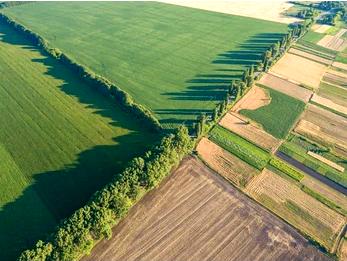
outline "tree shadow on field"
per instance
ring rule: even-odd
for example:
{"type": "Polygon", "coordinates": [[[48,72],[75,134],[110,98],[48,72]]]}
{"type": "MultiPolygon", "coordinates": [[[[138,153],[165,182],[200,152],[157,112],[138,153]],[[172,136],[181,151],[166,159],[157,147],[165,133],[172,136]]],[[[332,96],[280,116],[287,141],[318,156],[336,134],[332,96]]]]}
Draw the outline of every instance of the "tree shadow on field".
{"type": "MultiPolygon", "coordinates": [[[[278,33],[261,33],[251,37],[246,41],[240,44],[233,50],[218,54],[216,58],[212,62],[215,69],[211,72],[198,74],[192,79],[186,81],[185,91],[175,92],[166,92],[162,95],[169,96],[170,100],[185,101],[201,101],[210,102],[214,104],[221,101],[225,98],[228,88],[232,80],[240,79],[245,69],[254,65],[261,61],[263,53],[274,43],[280,40],[284,34],[278,33]]],[[[166,110],[163,108],[155,111],[156,114],[165,116],[166,120],[161,120],[161,123],[168,124],[190,124],[195,121],[196,117],[203,112],[204,113],[212,114],[212,110],[203,108],[187,110],[184,115],[187,115],[188,120],[178,120],[177,116],[182,115],[182,110],[178,109],[166,110]]]]}
{"type": "MultiPolygon", "coordinates": [[[[129,130],[128,134],[113,137],[112,145],[91,145],[81,149],[79,155],[73,155],[77,160],[68,163],[61,169],[38,173],[31,173],[26,169],[21,170],[33,178],[28,181],[28,185],[14,201],[6,204],[0,210],[0,260],[15,260],[24,249],[32,247],[37,240],[43,239],[54,230],[55,226],[60,220],[69,216],[77,209],[83,206],[95,191],[101,188],[123,169],[126,163],[134,157],[141,155],[159,139],[158,135],[150,133],[141,127],[139,123],[129,120],[132,116],[120,110],[116,105],[83,83],[67,68],[53,59],[45,56],[43,58],[31,60],[35,63],[39,63],[47,68],[46,76],[64,81],[57,89],[69,96],[77,98],[80,103],[86,107],[94,109],[94,113],[108,119],[111,125],[129,130]]],[[[38,52],[39,51],[20,35],[8,27],[0,24],[0,40],[5,43],[38,52]]],[[[23,148],[28,151],[39,148],[23,148]]],[[[15,160],[17,155],[12,155],[15,160]]],[[[74,140],[68,141],[73,144],[74,140]]],[[[54,118],[54,114],[49,116],[54,118]]],[[[65,126],[55,126],[61,128],[65,126]]]]}

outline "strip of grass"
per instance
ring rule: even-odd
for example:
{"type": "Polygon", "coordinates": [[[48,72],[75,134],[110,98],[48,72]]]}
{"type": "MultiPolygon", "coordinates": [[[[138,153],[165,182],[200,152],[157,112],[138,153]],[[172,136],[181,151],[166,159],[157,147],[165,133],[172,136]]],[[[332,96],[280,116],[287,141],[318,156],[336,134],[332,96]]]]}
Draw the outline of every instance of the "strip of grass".
{"type": "Polygon", "coordinates": [[[313,43],[300,39],[297,43],[305,47],[315,50],[319,52],[326,53],[326,54],[335,56],[339,53],[338,52],[313,43]]]}
{"type": "Polygon", "coordinates": [[[122,170],[130,159],[145,152],[158,137],[150,133],[136,122],[130,114],[125,113],[115,104],[81,81],[68,69],[55,60],[43,55],[18,34],[9,27],[1,25],[0,30],[0,127],[0,260],[14,260],[20,252],[53,230],[56,224],[86,202],[94,192],[108,182],[118,172],[122,170]]]}
{"type": "Polygon", "coordinates": [[[276,157],[273,157],[269,162],[270,165],[275,168],[279,170],[287,175],[296,181],[300,182],[304,177],[304,175],[303,173],[282,160],[276,157]]]}
{"type": "Polygon", "coordinates": [[[331,59],[331,60],[335,58],[335,55],[333,55],[321,52],[310,48],[299,44],[295,44],[297,45],[294,45],[291,47],[299,50],[304,51],[308,53],[313,54],[320,57],[327,59],[331,59]]]}
{"type": "Polygon", "coordinates": [[[188,123],[203,111],[211,113],[217,102],[222,100],[232,79],[240,77],[244,69],[261,60],[261,54],[282,37],[282,33],[287,32],[287,25],[278,23],[178,6],[155,2],[67,2],[63,4],[55,2],[40,2],[8,8],[2,11],[45,38],[55,47],[60,49],[70,57],[110,80],[129,93],[134,99],[154,112],[164,127],[171,128],[183,122],[188,123]]]}
{"type": "Polygon", "coordinates": [[[304,36],[302,39],[301,37],[302,41],[305,41],[316,44],[318,41],[322,39],[325,35],[326,34],[323,34],[311,31],[308,31],[304,36]]]}
{"type": "Polygon", "coordinates": [[[263,126],[264,130],[271,134],[277,138],[285,138],[288,133],[298,118],[305,108],[305,103],[301,101],[277,91],[270,89],[266,89],[269,93],[271,100],[270,104],[259,108],[255,110],[241,110],[240,113],[259,123],[263,126]]]}
{"type": "Polygon", "coordinates": [[[238,157],[242,160],[253,166],[258,169],[261,170],[266,166],[270,158],[270,154],[246,140],[239,136],[229,131],[218,125],[213,128],[213,129],[210,133],[210,139],[217,144],[238,157]]]}
{"type": "Polygon", "coordinates": [[[319,173],[324,176],[346,187],[347,187],[347,180],[346,161],[337,157],[329,152],[327,149],[319,147],[315,144],[309,142],[303,138],[294,135],[290,136],[289,140],[282,144],[279,150],[298,161],[311,168],[319,173]],[[312,150],[317,153],[336,163],[345,167],[345,171],[342,173],[338,171],[326,164],[314,158],[307,154],[307,150],[312,150]]]}

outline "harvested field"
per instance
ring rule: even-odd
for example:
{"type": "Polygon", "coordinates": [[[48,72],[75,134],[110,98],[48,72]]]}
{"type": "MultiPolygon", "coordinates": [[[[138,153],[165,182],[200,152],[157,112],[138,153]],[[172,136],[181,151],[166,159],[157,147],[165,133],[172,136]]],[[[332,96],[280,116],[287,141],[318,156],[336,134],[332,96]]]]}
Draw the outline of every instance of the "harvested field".
{"type": "Polygon", "coordinates": [[[244,187],[249,181],[252,177],[258,174],[257,170],[227,151],[220,147],[216,144],[206,138],[202,138],[197,147],[197,151],[200,157],[214,170],[219,173],[230,181],[234,184],[240,187],[244,187]]]}
{"type": "Polygon", "coordinates": [[[283,23],[289,24],[302,20],[297,18],[283,15],[283,13],[294,5],[282,0],[278,1],[273,0],[260,2],[252,1],[235,1],[219,0],[209,1],[177,0],[159,0],[162,2],[168,3],[195,8],[222,13],[231,14],[249,17],[283,23]]]}
{"type": "Polygon", "coordinates": [[[326,48],[331,49],[337,51],[342,51],[347,45],[347,41],[341,38],[347,31],[347,29],[341,29],[336,35],[332,36],[333,35],[328,35],[324,36],[321,40],[317,42],[317,44],[326,48]]]}
{"type": "Polygon", "coordinates": [[[288,95],[303,101],[306,103],[309,101],[311,96],[313,92],[298,85],[286,80],[276,76],[272,74],[267,73],[257,82],[259,83],[288,95]]]}
{"type": "Polygon", "coordinates": [[[321,79],[327,67],[324,65],[290,53],[286,53],[270,70],[270,72],[273,72],[278,75],[286,79],[294,80],[294,81],[302,84],[307,85],[313,88],[318,88],[321,79]]]}
{"type": "Polygon", "coordinates": [[[273,151],[277,149],[280,143],[280,141],[257,126],[252,123],[249,123],[247,118],[239,114],[234,113],[229,111],[222,119],[219,123],[222,126],[228,129],[244,138],[261,147],[269,151],[273,151]]]}
{"type": "Polygon", "coordinates": [[[267,105],[271,102],[270,96],[268,94],[266,90],[257,86],[253,86],[247,93],[247,94],[242,97],[233,107],[233,111],[237,112],[243,109],[254,110],[267,105]]]}
{"type": "Polygon", "coordinates": [[[305,175],[305,176],[300,182],[307,187],[312,190],[315,191],[323,196],[341,207],[345,210],[347,210],[347,197],[343,194],[335,190],[321,182],[311,176],[305,175]]]}
{"type": "Polygon", "coordinates": [[[298,124],[295,128],[295,132],[299,133],[320,143],[324,143],[335,146],[336,152],[345,157],[347,157],[347,119],[343,117],[314,105],[310,104],[304,113],[301,119],[298,124]]]}
{"type": "Polygon", "coordinates": [[[334,70],[328,70],[324,75],[323,80],[326,82],[337,85],[343,87],[347,89],[347,74],[345,73],[334,70]]]}
{"type": "Polygon", "coordinates": [[[293,48],[290,48],[288,52],[292,54],[293,54],[306,58],[310,60],[312,60],[316,62],[325,64],[326,65],[330,65],[332,62],[332,60],[323,58],[321,57],[307,52],[293,48]]]}
{"type": "Polygon", "coordinates": [[[312,30],[317,33],[324,33],[329,29],[332,27],[330,25],[322,24],[315,24],[311,27],[311,31],[312,30]]]}
{"type": "Polygon", "coordinates": [[[338,104],[334,103],[334,102],[327,98],[322,97],[316,94],[315,93],[312,97],[311,101],[322,105],[335,111],[340,112],[346,115],[347,115],[347,108],[338,104]]]}
{"type": "Polygon", "coordinates": [[[347,107],[347,88],[341,87],[337,85],[329,84],[325,82],[321,82],[320,87],[318,91],[319,96],[326,98],[334,102],[335,103],[345,107],[347,107]]]}
{"type": "Polygon", "coordinates": [[[288,222],[313,238],[322,244],[330,251],[333,249],[337,236],[342,230],[345,224],[345,218],[340,214],[329,208],[320,202],[304,192],[296,185],[267,169],[265,169],[262,173],[253,179],[248,185],[246,189],[246,192],[258,201],[273,211],[288,222]]]}
{"type": "Polygon", "coordinates": [[[341,166],[323,157],[322,156],[311,151],[306,152],[311,156],[328,165],[341,172],[344,172],[345,169],[341,166]]]}
{"type": "Polygon", "coordinates": [[[332,63],[332,66],[337,68],[342,69],[347,71],[347,64],[339,62],[336,62],[336,61],[332,63]]]}
{"type": "Polygon", "coordinates": [[[84,258],[84,261],[97,261],[106,260],[110,261],[125,260],[130,261],[134,260],[149,261],[163,260],[167,261],[182,260],[190,261],[219,260],[250,260],[254,261],[277,260],[330,260],[292,228],[246,197],[205,166],[199,160],[192,158],[187,158],[174,173],[155,190],[148,194],[131,210],[129,214],[113,231],[113,237],[109,241],[103,240],[95,247],[90,256],[84,258]]]}

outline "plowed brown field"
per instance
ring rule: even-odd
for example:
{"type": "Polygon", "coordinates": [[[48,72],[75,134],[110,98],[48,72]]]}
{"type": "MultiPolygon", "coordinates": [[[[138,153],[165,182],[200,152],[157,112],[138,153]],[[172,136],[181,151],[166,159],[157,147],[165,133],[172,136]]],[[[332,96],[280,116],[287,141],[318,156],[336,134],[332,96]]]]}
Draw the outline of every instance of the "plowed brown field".
{"type": "Polygon", "coordinates": [[[174,173],[155,190],[145,196],[130,212],[128,216],[114,229],[112,238],[108,241],[104,240],[96,246],[89,257],[84,258],[84,261],[117,261],[131,260],[148,261],[173,261],[182,260],[186,261],[229,260],[257,261],[276,260],[280,261],[287,260],[330,260],[293,229],[288,225],[252,201],[214,173],[198,160],[193,158],[187,158],[174,173]]]}

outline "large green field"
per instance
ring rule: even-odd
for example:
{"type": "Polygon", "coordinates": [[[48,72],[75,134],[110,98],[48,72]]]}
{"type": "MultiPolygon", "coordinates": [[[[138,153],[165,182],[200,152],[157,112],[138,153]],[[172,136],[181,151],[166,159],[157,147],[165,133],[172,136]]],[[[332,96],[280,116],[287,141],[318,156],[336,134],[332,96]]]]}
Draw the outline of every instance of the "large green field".
{"type": "Polygon", "coordinates": [[[255,110],[241,110],[240,113],[244,115],[257,122],[263,126],[264,130],[271,134],[275,137],[280,138],[285,138],[289,131],[293,126],[296,121],[305,108],[305,103],[301,101],[277,91],[272,89],[266,88],[266,92],[267,90],[271,99],[270,104],[259,108],[255,110]]]}
{"type": "Polygon", "coordinates": [[[52,230],[59,220],[69,215],[84,204],[94,192],[106,183],[132,158],[143,153],[158,138],[148,132],[131,119],[131,115],[127,114],[106,98],[82,83],[67,69],[50,58],[45,57],[19,35],[8,27],[0,25],[0,159],[0,260],[14,260],[23,248],[30,247],[36,240],[44,238],[46,234],[52,230]]]}
{"type": "Polygon", "coordinates": [[[164,126],[170,128],[178,123],[189,122],[202,112],[211,112],[216,102],[224,97],[226,88],[232,79],[240,76],[245,68],[261,59],[261,53],[287,31],[287,25],[283,24],[248,18],[153,2],[87,2],[79,3],[67,2],[63,4],[55,2],[27,4],[4,9],[5,13],[44,37],[55,47],[59,48],[77,61],[109,79],[133,96],[136,101],[146,106],[154,112],[164,126]]]}

